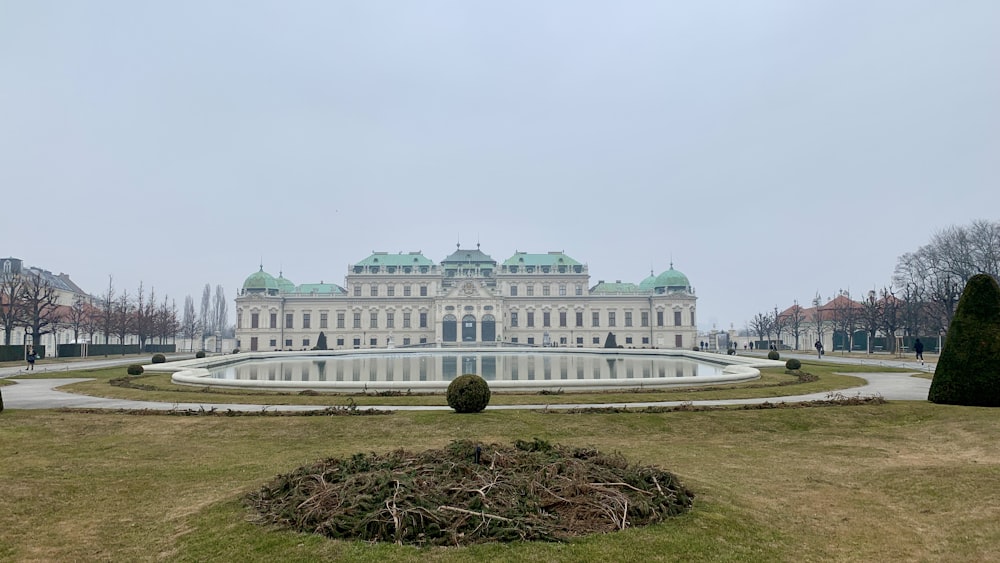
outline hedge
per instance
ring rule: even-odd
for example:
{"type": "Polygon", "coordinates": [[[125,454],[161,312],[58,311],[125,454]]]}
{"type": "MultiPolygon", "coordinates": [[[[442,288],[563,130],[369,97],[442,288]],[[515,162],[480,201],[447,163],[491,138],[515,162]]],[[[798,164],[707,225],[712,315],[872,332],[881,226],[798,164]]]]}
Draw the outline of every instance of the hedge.
{"type": "MultiPolygon", "coordinates": [[[[140,352],[138,344],[127,345],[115,344],[91,344],[87,346],[87,357],[97,356],[114,355],[137,354],[140,352]]],[[[62,344],[58,346],[59,357],[78,357],[82,356],[82,344],[62,344]]]]}
{"type": "MultiPolygon", "coordinates": [[[[0,361],[24,361],[26,354],[24,345],[0,345],[0,361]]],[[[34,348],[40,360],[45,357],[45,346],[35,346],[34,348]]]]}

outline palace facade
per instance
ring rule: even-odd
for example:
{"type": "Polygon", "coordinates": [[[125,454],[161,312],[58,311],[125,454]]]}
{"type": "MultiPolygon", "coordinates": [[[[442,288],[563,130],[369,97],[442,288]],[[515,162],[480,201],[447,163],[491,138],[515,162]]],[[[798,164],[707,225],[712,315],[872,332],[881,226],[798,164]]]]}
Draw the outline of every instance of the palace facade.
{"type": "Polygon", "coordinates": [[[247,277],[236,300],[236,346],[247,351],[297,350],[315,348],[322,332],[328,349],[381,348],[424,345],[437,346],[516,344],[532,346],[603,347],[609,332],[614,333],[617,344],[629,348],[689,348],[697,345],[696,296],[686,276],[673,268],[636,283],[600,281],[591,287],[587,266],[560,252],[537,254],[518,252],[500,264],[477,248],[458,249],[438,264],[418,252],[392,254],[378,251],[349,267],[344,286],[321,282],[296,285],[280,273],[277,278],[260,269],[247,277]]]}

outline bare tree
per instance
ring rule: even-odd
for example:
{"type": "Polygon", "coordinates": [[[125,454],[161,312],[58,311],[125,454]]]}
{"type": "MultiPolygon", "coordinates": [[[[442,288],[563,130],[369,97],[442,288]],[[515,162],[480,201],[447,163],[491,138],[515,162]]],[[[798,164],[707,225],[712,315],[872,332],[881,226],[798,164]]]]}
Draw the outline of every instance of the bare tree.
{"type": "Polygon", "coordinates": [[[194,299],[188,294],[185,299],[182,321],[181,322],[180,331],[183,338],[188,339],[189,345],[193,350],[193,344],[194,340],[201,330],[200,323],[195,313],[194,299]]]}
{"type": "Polygon", "coordinates": [[[771,330],[771,318],[769,313],[757,313],[750,323],[750,327],[758,336],[758,342],[768,340],[771,330]]]}
{"type": "Polygon", "coordinates": [[[896,287],[907,290],[908,295],[919,296],[918,300],[904,299],[907,303],[904,315],[912,320],[919,318],[921,326],[907,326],[907,333],[916,337],[920,327],[946,331],[953,318],[958,299],[966,283],[971,276],[980,273],[987,273],[997,279],[1000,274],[1000,222],[977,220],[967,226],[955,226],[944,229],[933,235],[930,242],[911,253],[906,253],[898,259],[893,281],[896,287]]]}
{"type": "Polygon", "coordinates": [[[138,339],[140,352],[143,351],[146,341],[152,328],[152,317],[154,309],[155,297],[152,288],[148,300],[145,295],[143,282],[141,280],[135,301],[133,317],[133,329],[138,339]]]}
{"type": "Polygon", "coordinates": [[[956,278],[963,287],[970,277],[978,273],[988,273],[996,279],[1000,273],[1000,222],[977,220],[967,227],[950,227],[942,230],[933,235],[930,243],[916,252],[922,254],[935,273],[956,278]]]}
{"type": "Polygon", "coordinates": [[[874,289],[868,292],[867,298],[861,303],[860,312],[860,320],[868,336],[867,349],[868,354],[874,353],[874,341],[877,333],[882,326],[884,303],[878,296],[874,289]]]}
{"type": "Polygon", "coordinates": [[[0,276],[0,323],[4,331],[4,345],[11,345],[12,331],[23,322],[24,310],[22,297],[23,283],[22,278],[13,272],[3,272],[0,276]]]}
{"type": "Polygon", "coordinates": [[[107,292],[101,297],[100,306],[101,329],[104,335],[105,345],[109,344],[111,335],[114,331],[115,317],[115,309],[116,297],[113,284],[113,278],[109,274],[109,283],[107,292]]]}
{"type": "Polygon", "coordinates": [[[914,284],[908,284],[903,287],[901,310],[900,311],[900,321],[904,329],[907,336],[914,337],[919,336],[925,325],[926,310],[926,306],[924,302],[921,286],[914,284]]]}
{"type": "Polygon", "coordinates": [[[166,338],[164,322],[166,316],[169,312],[169,301],[165,298],[163,303],[157,304],[152,308],[150,335],[151,342],[157,344],[164,344],[166,338]]]}
{"type": "Polygon", "coordinates": [[[100,329],[102,320],[101,317],[101,311],[95,307],[91,303],[87,303],[86,313],[81,324],[81,331],[87,335],[87,342],[92,343],[94,339],[94,334],[100,329]]]}
{"type": "Polygon", "coordinates": [[[795,351],[800,349],[800,337],[802,333],[802,326],[805,320],[805,312],[795,299],[792,307],[785,313],[785,321],[787,326],[794,338],[795,351]]]}
{"type": "Polygon", "coordinates": [[[124,355],[124,347],[128,334],[134,334],[134,320],[135,306],[128,294],[127,289],[115,300],[113,312],[113,324],[114,332],[123,348],[121,348],[124,355]]]}
{"type": "Polygon", "coordinates": [[[178,326],[176,310],[176,304],[165,297],[162,303],[155,310],[153,318],[153,325],[152,336],[158,339],[158,344],[166,344],[168,340],[176,335],[178,331],[178,326]]]}
{"type": "Polygon", "coordinates": [[[89,306],[86,300],[83,296],[78,295],[74,297],[72,305],[67,309],[65,319],[66,324],[73,330],[73,342],[78,344],[80,334],[83,327],[89,314],[89,306]]]}
{"type": "Polygon", "coordinates": [[[772,328],[775,334],[775,348],[779,347],[782,341],[781,336],[787,326],[787,319],[783,316],[779,314],[777,306],[775,305],[771,319],[772,328]]]}
{"type": "Polygon", "coordinates": [[[168,336],[171,341],[175,341],[177,335],[180,329],[180,325],[178,316],[178,312],[175,300],[171,299],[169,310],[169,314],[165,322],[166,328],[166,336],[168,336]]]}
{"type": "Polygon", "coordinates": [[[953,320],[958,301],[964,288],[965,282],[961,282],[948,275],[934,277],[930,282],[927,295],[928,300],[925,319],[930,323],[932,328],[938,331],[946,331],[953,320]]]}
{"type": "Polygon", "coordinates": [[[205,350],[205,343],[207,334],[215,332],[214,320],[211,314],[210,304],[211,298],[211,285],[206,283],[202,295],[200,312],[201,340],[201,349],[205,350]]]}
{"type": "Polygon", "coordinates": [[[888,287],[883,287],[880,292],[880,298],[882,302],[882,314],[880,322],[880,329],[887,338],[888,351],[892,352],[896,352],[896,336],[901,324],[902,303],[888,287]]]}
{"type": "Polygon", "coordinates": [[[823,304],[822,299],[818,291],[817,292],[812,302],[813,307],[812,320],[817,332],[817,337],[818,341],[822,342],[825,334],[825,312],[823,308],[823,304]]]}
{"type": "Polygon", "coordinates": [[[853,349],[853,335],[856,329],[858,322],[859,314],[857,306],[850,296],[850,292],[841,290],[838,298],[834,299],[832,303],[834,329],[846,334],[846,351],[849,352],[853,349]]]}
{"type": "Polygon", "coordinates": [[[31,331],[33,343],[37,346],[41,341],[42,335],[54,332],[60,321],[60,312],[56,290],[47,278],[43,277],[41,273],[36,271],[25,275],[22,290],[22,300],[24,308],[24,324],[31,331]]]}
{"type": "Polygon", "coordinates": [[[139,351],[142,352],[142,348],[146,345],[146,340],[149,336],[149,325],[151,320],[146,314],[146,308],[147,304],[146,297],[146,291],[142,283],[142,279],[139,282],[139,289],[136,293],[135,298],[135,306],[132,311],[132,329],[139,340],[139,351]]]}
{"type": "MultiPolygon", "coordinates": [[[[213,310],[212,315],[214,319],[214,333],[219,337],[223,336],[223,333],[228,325],[228,314],[227,303],[225,293],[221,285],[217,285],[213,301],[213,310]]],[[[216,339],[216,352],[221,352],[221,342],[219,338],[216,339]]]]}

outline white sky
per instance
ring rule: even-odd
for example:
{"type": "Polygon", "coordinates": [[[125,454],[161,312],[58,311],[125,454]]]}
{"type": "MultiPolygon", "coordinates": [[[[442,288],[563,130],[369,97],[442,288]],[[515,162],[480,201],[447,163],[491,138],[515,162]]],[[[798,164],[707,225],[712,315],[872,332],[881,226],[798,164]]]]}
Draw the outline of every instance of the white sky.
{"type": "Polygon", "coordinates": [[[889,283],[898,255],[918,249],[940,228],[998,217],[1000,162],[1000,3],[995,0],[586,2],[580,1],[152,2],[0,0],[0,254],[71,276],[82,288],[99,295],[113,274],[116,287],[134,292],[140,280],[181,303],[188,293],[198,302],[204,283],[222,284],[231,297],[259,264],[296,282],[343,282],[348,265],[378,251],[417,251],[438,262],[460,242],[503,261],[515,252],[560,250],[589,265],[592,280],[637,282],[674,264],[697,288],[701,328],[742,326],[756,313],[849,289],[857,295],[889,283]]]}

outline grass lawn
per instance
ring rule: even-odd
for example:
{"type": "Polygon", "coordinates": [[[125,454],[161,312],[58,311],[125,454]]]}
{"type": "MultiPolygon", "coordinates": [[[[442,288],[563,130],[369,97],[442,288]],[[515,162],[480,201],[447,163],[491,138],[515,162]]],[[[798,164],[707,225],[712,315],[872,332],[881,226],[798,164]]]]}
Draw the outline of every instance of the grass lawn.
{"type": "Polygon", "coordinates": [[[323,559],[386,561],[613,561],[680,560],[765,561],[994,560],[1000,538],[1000,450],[994,446],[1000,423],[996,410],[901,402],[878,406],[619,414],[550,414],[528,411],[489,411],[471,416],[442,412],[402,412],[380,417],[188,417],[7,410],[1,413],[0,468],[0,560],[229,561],[313,561],[323,559]],[[457,438],[507,443],[532,436],[559,443],[621,452],[634,461],[658,465],[674,472],[697,494],[693,511],[665,524],[558,544],[518,544],[426,549],[346,542],[264,528],[251,524],[239,498],[275,475],[320,458],[361,452],[440,447],[457,438]]]}
{"type": "MultiPolygon", "coordinates": [[[[796,379],[780,368],[763,370],[761,379],[753,382],[707,388],[681,388],[658,391],[645,390],[592,393],[536,394],[522,393],[494,394],[490,401],[493,405],[516,404],[617,403],[627,402],[684,401],[785,396],[840,390],[865,384],[862,379],[839,373],[848,370],[852,372],[877,372],[898,371],[891,368],[871,366],[848,366],[819,362],[803,362],[802,370],[818,376],[818,381],[792,384],[796,379]]],[[[344,405],[350,399],[360,406],[371,405],[447,405],[444,395],[415,395],[385,396],[354,394],[322,394],[318,396],[308,396],[292,393],[240,390],[215,390],[172,384],[169,375],[159,374],[139,377],[134,381],[147,388],[141,389],[126,388],[109,385],[108,380],[126,376],[125,365],[111,368],[47,373],[20,377],[91,377],[95,380],[69,385],[65,389],[77,393],[105,397],[168,402],[269,404],[344,405]]]]}

